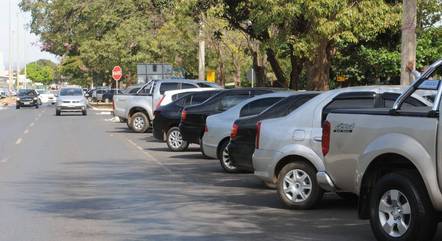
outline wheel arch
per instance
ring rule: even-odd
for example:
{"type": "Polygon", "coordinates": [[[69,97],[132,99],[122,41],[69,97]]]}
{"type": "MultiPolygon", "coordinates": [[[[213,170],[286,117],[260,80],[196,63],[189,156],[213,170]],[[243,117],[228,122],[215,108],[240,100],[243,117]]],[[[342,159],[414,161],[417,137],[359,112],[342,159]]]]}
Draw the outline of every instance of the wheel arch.
{"type": "Polygon", "coordinates": [[[387,174],[398,171],[403,170],[415,170],[422,182],[425,183],[418,169],[412,161],[404,156],[396,153],[385,153],[378,156],[369,164],[364,173],[361,179],[359,187],[359,195],[358,210],[358,214],[361,219],[369,219],[369,199],[371,191],[376,183],[379,179],[387,174]]]}
{"type": "Polygon", "coordinates": [[[295,162],[302,162],[306,164],[311,166],[316,172],[317,170],[317,169],[313,162],[303,156],[297,155],[291,154],[293,155],[288,155],[279,160],[275,166],[273,176],[273,182],[276,182],[278,176],[281,171],[287,164],[295,162]]]}
{"type": "Polygon", "coordinates": [[[219,157],[220,159],[219,155],[221,147],[225,142],[229,142],[230,141],[230,137],[225,137],[221,139],[221,142],[220,140],[217,146],[217,150],[216,148],[217,152],[216,152],[219,160],[219,157]]]}
{"type": "Polygon", "coordinates": [[[150,122],[151,120],[151,119],[149,115],[147,110],[145,108],[136,106],[137,107],[132,107],[129,111],[129,120],[135,113],[140,112],[144,113],[147,117],[150,122]]]}

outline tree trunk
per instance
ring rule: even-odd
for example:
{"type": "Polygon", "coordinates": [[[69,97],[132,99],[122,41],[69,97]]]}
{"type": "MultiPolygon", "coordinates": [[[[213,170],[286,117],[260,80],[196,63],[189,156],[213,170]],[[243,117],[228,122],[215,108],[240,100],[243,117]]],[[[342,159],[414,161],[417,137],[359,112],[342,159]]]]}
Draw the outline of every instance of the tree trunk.
{"type": "Polygon", "coordinates": [[[264,87],[266,78],[265,75],[265,69],[264,67],[257,51],[252,51],[252,53],[253,67],[255,72],[256,78],[256,82],[255,86],[258,87],[264,87]]]}
{"type": "Polygon", "coordinates": [[[308,89],[313,90],[329,90],[329,81],[331,62],[331,57],[333,53],[329,46],[329,42],[325,39],[319,40],[319,45],[316,50],[313,59],[308,67],[308,89]]]}
{"type": "Polygon", "coordinates": [[[286,78],[283,72],[278,60],[277,60],[275,52],[271,48],[267,48],[266,50],[267,60],[268,60],[277,79],[280,85],[285,86],[286,86],[286,78]]]}
{"type": "Polygon", "coordinates": [[[234,79],[235,85],[236,87],[240,87],[241,85],[241,64],[239,63],[235,63],[237,61],[234,61],[235,71],[235,74],[234,79]]]}
{"type": "Polygon", "coordinates": [[[221,46],[218,45],[218,49],[217,47],[218,52],[218,56],[219,60],[218,59],[219,64],[217,68],[217,76],[218,82],[220,86],[224,86],[225,84],[224,64],[224,61],[223,54],[221,46]]]}
{"type": "Polygon", "coordinates": [[[303,68],[303,64],[304,60],[295,56],[293,52],[293,48],[291,46],[291,55],[290,53],[291,66],[290,79],[289,88],[295,90],[299,90],[299,82],[301,73],[303,68]]]}
{"type": "Polygon", "coordinates": [[[401,85],[408,85],[412,82],[411,74],[406,67],[408,64],[412,64],[414,67],[416,63],[416,19],[417,10],[416,5],[416,0],[404,0],[403,3],[402,31],[401,42],[401,85]]]}

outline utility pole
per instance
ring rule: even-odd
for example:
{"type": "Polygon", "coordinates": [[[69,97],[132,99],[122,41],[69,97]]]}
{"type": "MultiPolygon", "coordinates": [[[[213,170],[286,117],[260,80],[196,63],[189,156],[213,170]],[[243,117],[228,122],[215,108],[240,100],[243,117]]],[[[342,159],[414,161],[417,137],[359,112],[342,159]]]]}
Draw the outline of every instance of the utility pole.
{"type": "Polygon", "coordinates": [[[401,85],[408,85],[412,82],[411,73],[405,67],[411,63],[415,68],[416,64],[416,26],[417,4],[417,0],[403,0],[402,32],[401,45],[401,85]]]}
{"type": "Polygon", "coordinates": [[[199,49],[198,53],[199,67],[199,72],[198,79],[201,80],[205,80],[205,49],[204,30],[204,25],[202,17],[201,17],[199,29],[199,49]]]}
{"type": "Polygon", "coordinates": [[[16,20],[17,24],[16,33],[16,89],[18,90],[20,86],[19,80],[20,70],[20,39],[19,22],[19,15],[20,14],[16,13],[16,20]]]}
{"type": "Polygon", "coordinates": [[[12,58],[12,48],[13,50],[12,41],[13,41],[12,36],[12,0],[9,0],[9,49],[8,66],[9,64],[8,72],[9,76],[8,85],[9,91],[11,92],[13,88],[13,77],[12,58]]]}

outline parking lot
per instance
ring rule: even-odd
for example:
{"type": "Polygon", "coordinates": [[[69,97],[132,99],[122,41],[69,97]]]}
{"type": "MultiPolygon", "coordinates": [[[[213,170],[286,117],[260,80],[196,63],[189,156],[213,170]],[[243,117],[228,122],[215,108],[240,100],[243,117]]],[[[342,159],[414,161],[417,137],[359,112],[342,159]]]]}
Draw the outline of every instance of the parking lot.
{"type": "MultiPolygon", "coordinates": [[[[129,132],[125,124],[112,122],[112,117],[108,112],[92,111],[85,117],[78,115],[55,116],[54,107],[45,107],[38,109],[24,109],[17,111],[9,108],[1,110],[0,121],[0,214],[0,240],[199,240],[374,240],[368,221],[358,220],[355,202],[343,200],[332,194],[328,194],[316,210],[296,211],[286,209],[279,200],[274,190],[267,188],[251,174],[225,174],[216,160],[202,158],[198,146],[192,146],[190,151],[179,153],[168,152],[165,144],[155,141],[151,134],[138,134],[129,132]]],[[[440,240],[442,236],[440,228],[435,240],[440,240]]]]}

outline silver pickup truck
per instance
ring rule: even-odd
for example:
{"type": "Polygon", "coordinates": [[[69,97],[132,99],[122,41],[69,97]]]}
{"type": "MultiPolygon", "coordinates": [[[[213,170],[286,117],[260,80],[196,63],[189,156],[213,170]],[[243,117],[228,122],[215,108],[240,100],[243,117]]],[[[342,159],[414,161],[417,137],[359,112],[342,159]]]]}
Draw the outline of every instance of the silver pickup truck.
{"type": "Polygon", "coordinates": [[[170,80],[153,80],[143,86],[136,94],[122,95],[115,95],[113,100],[114,106],[114,115],[119,117],[124,122],[126,122],[129,128],[138,133],[145,133],[150,126],[154,117],[153,113],[157,105],[160,101],[164,92],[172,90],[198,88],[220,88],[218,85],[204,81],[180,79],[172,79],[170,80]]]}
{"type": "Polygon", "coordinates": [[[442,59],[429,66],[431,67],[399,97],[391,109],[337,110],[330,112],[323,125],[322,150],[325,157],[325,171],[317,172],[317,180],[323,188],[330,191],[351,192],[359,195],[359,218],[369,219],[374,233],[378,240],[423,241],[432,240],[436,230],[437,224],[441,220],[442,202],[442,123],[441,119],[442,73],[442,59]],[[413,107],[406,104],[406,100],[415,94],[433,96],[434,100],[433,106],[427,107],[413,107]]]}

